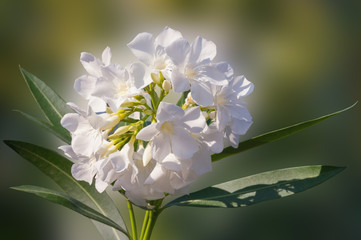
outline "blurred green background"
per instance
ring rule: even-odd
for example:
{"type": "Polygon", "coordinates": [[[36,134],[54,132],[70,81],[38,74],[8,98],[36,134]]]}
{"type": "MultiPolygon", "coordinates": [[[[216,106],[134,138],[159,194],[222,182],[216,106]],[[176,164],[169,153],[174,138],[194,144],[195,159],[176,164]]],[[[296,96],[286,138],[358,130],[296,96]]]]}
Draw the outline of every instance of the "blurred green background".
{"type": "MultiPolygon", "coordinates": [[[[244,139],[275,129],[323,115],[346,107],[361,99],[361,46],[361,4],[360,0],[350,1],[300,1],[278,0],[274,1],[204,0],[199,1],[181,0],[174,1],[158,0],[137,1],[113,0],[94,1],[90,0],[66,1],[32,0],[1,0],[0,5],[0,139],[23,140],[56,149],[61,143],[41,129],[33,125],[12,109],[19,109],[36,116],[42,116],[18,70],[19,65],[38,76],[68,101],[85,103],[73,92],[73,82],[79,76],[85,73],[79,61],[80,52],[87,51],[99,56],[106,46],[110,46],[113,53],[113,60],[123,65],[135,59],[125,45],[139,32],[147,31],[156,35],[167,25],[182,32],[191,42],[198,34],[215,42],[218,50],[216,59],[230,61],[238,74],[245,74],[255,85],[255,92],[245,100],[254,118],[254,124],[244,139]]],[[[218,239],[361,239],[361,150],[360,103],[355,108],[291,137],[215,163],[213,172],[202,177],[192,186],[193,190],[236,178],[274,169],[313,164],[347,166],[346,170],[326,183],[298,195],[245,208],[225,209],[172,208],[164,212],[160,217],[154,233],[154,239],[170,239],[174,240],[193,239],[201,240],[218,239]]],[[[66,209],[47,202],[34,196],[10,190],[10,186],[26,184],[54,187],[49,179],[1,142],[0,191],[0,239],[16,239],[95,240],[101,238],[89,220],[66,209]]],[[[136,211],[140,218],[142,212],[136,211]]]]}

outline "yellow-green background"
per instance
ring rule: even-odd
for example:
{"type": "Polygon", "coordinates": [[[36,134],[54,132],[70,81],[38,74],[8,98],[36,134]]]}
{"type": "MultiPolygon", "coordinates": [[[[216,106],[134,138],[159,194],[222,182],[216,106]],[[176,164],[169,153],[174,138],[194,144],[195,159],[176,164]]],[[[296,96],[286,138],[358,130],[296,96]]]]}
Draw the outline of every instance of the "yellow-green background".
{"type": "MultiPolygon", "coordinates": [[[[42,0],[0,0],[0,140],[9,139],[28,141],[55,149],[61,143],[11,110],[19,109],[36,116],[41,116],[18,70],[18,64],[43,80],[68,101],[85,103],[74,93],[72,86],[75,78],[85,73],[79,61],[80,52],[87,51],[99,56],[106,46],[110,46],[113,52],[113,59],[123,65],[135,59],[125,45],[138,33],[146,30],[156,35],[167,25],[182,32],[189,41],[200,35],[216,43],[218,51],[217,59],[231,62],[237,73],[246,75],[255,85],[255,92],[245,100],[254,118],[254,124],[245,139],[264,132],[323,115],[346,107],[361,99],[360,88],[361,60],[361,2],[357,1],[300,1],[280,0],[274,1],[196,0],[151,0],[147,1],[127,0],[82,0],[64,1],[42,0]]],[[[286,139],[247,152],[214,164],[214,171],[201,177],[199,181],[191,186],[193,190],[228,180],[268,170],[312,164],[325,164],[348,167],[344,172],[324,184],[298,195],[245,208],[225,209],[172,208],[164,212],[160,217],[154,233],[154,239],[170,239],[174,240],[193,239],[201,240],[216,239],[361,239],[361,210],[360,103],[352,110],[286,139]]],[[[89,220],[66,209],[30,195],[10,190],[10,186],[26,184],[54,187],[50,180],[38,170],[17,155],[4,144],[0,142],[0,239],[17,239],[94,240],[100,237],[89,220]]],[[[136,211],[140,218],[142,212],[136,211]]]]}

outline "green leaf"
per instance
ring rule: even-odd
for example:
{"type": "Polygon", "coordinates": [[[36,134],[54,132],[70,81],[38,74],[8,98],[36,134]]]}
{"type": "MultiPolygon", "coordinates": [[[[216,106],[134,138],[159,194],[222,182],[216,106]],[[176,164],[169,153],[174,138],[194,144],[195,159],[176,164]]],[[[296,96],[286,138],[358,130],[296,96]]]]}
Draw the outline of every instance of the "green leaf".
{"type": "Polygon", "coordinates": [[[272,171],[262,173],[238,179],[209,187],[189,194],[176,199],[167,204],[163,208],[174,206],[205,207],[220,208],[232,208],[248,206],[265,201],[285,197],[306,190],[323,182],[342,171],[344,167],[323,166],[317,165],[315,166],[308,166],[291,168],[272,171]]]}
{"type": "Polygon", "coordinates": [[[61,205],[79,213],[87,217],[103,223],[116,229],[123,233],[129,237],[130,237],[126,230],[125,230],[113,221],[110,219],[91,208],[79,201],[69,196],[60,193],[56,191],[36,186],[26,185],[15,187],[11,188],[16,190],[35,194],[36,195],[57,204],[61,205]]]}
{"type": "Polygon", "coordinates": [[[55,135],[60,139],[65,142],[65,143],[70,144],[71,141],[70,136],[64,136],[60,135],[55,127],[49,123],[42,121],[30,115],[19,110],[15,110],[15,111],[20,113],[21,114],[26,118],[31,121],[37,124],[41,127],[55,135]]]}
{"type": "Polygon", "coordinates": [[[181,96],[177,102],[177,103],[176,105],[180,107],[183,107],[181,106],[185,103],[185,99],[186,99],[189,92],[190,91],[185,91],[187,92],[183,92],[181,96]]]}
{"type": "MultiPolygon", "coordinates": [[[[44,173],[47,175],[65,191],[70,196],[77,199],[87,205],[109,218],[118,223],[122,228],[126,228],[118,210],[109,196],[105,192],[101,194],[96,191],[94,187],[85,182],[78,181],[73,178],[71,174],[71,169],[72,163],[67,159],[55,152],[33,144],[17,141],[3,141],[20,155],[40,169],[44,173]]],[[[110,239],[115,240],[124,239],[123,235],[114,229],[97,222],[93,222],[105,239],[110,239]]]]}
{"type": "Polygon", "coordinates": [[[257,136],[245,141],[239,143],[238,148],[228,147],[224,149],[221,153],[215,154],[212,155],[212,161],[214,162],[220,160],[224,158],[244,151],[260,146],[264,144],[272,142],[293,134],[305,129],[318,123],[331,117],[346,111],[350,109],[355,106],[358,102],[349,107],[344,109],[324,116],[311,120],[299,123],[291,126],[276,130],[257,136]]]}
{"type": "Polygon", "coordinates": [[[71,108],[67,106],[65,101],[54,91],[38,78],[24,69],[20,67],[20,70],[34,98],[46,117],[53,126],[53,130],[54,130],[59,134],[56,134],[62,136],[62,139],[66,139],[70,141],[70,135],[68,131],[62,127],[60,122],[62,117],[67,113],[73,112],[71,108]]]}

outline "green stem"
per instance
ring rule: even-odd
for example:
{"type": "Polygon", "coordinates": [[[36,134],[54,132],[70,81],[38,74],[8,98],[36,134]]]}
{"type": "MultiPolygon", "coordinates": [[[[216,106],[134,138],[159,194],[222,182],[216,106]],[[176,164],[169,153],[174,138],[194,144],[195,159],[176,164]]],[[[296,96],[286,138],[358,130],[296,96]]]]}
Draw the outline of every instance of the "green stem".
{"type": "Polygon", "coordinates": [[[156,210],[147,210],[149,213],[149,218],[146,229],[145,234],[143,240],[150,240],[151,235],[155,225],[157,219],[159,214],[160,214],[160,211],[156,210]]]}
{"type": "Polygon", "coordinates": [[[125,201],[127,202],[128,209],[130,217],[132,233],[133,238],[131,239],[135,240],[138,240],[137,233],[136,221],[135,220],[134,212],[132,204],[129,200],[125,201]]]}
{"type": "Polygon", "coordinates": [[[149,212],[151,212],[147,210],[145,214],[142,228],[140,238],[142,240],[144,237],[145,231],[146,231],[149,219],[149,212]]]}

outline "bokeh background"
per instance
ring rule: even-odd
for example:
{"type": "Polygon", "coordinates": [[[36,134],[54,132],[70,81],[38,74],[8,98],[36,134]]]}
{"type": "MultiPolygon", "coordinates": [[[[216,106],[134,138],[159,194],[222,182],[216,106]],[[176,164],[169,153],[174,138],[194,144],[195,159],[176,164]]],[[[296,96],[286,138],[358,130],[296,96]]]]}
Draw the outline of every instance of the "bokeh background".
{"type": "MultiPolygon", "coordinates": [[[[182,32],[187,39],[191,40],[200,35],[216,43],[218,52],[216,59],[230,61],[238,74],[245,74],[255,85],[255,92],[245,100],[254,118],[254,124],[244,139],[269,131],[326,114],[346,107],[361,99],[361,53],[361,2],[357,0],[300,1],[204,0],[197,1],[183,0],[170,1],[164,0],[102,0],[51,1],[45,0],[0,0],[0,139],[24,140],[55,149],[60,142],[12,110],[19,109],[38,117],[42,116],[25,84],[18,69],[19,64],[43,80],[68,101],[85,104],[73,91],[73,82],[79,76],[85,73],[79,61],[80,52],[87,51],[99,56],[106,46],[110,46],[113,53],[113,60],[123,65],[135,59],[125,45],[139,32],[147,31],[156,35],[167,25],[182,32]]],[[[291,137],[215,163],[213,172],[202,177],[192,186],[193,190],[221,182],[269,170],[312,164],[324,164],[348,167],[341,174],[321,185],[298,195],[245,208],[225,209],[172,208],[162,213],[154,232],[154,239],[170,239],[174,240],[193,239],[203,240],[216,239],[361,239],[361,138],[360,103],[353,109],[291,137]]],[[[66,209],[36,197],[9,189],[13,185],[32,184],[47,187],[55,187],[47,177],[1,142],[0,147],[0,239],[22,239],[95,240],[101,238],[89,220],[66,209]]],[[[121,204],[124,211],[124,201],[116,199],[121,204]]],[[[137,211],[139,218],[143,212],[137,211]]]]}

